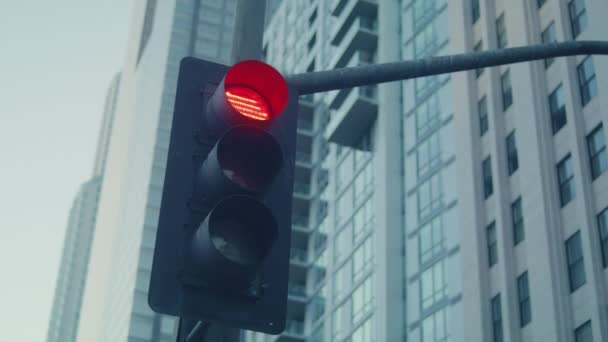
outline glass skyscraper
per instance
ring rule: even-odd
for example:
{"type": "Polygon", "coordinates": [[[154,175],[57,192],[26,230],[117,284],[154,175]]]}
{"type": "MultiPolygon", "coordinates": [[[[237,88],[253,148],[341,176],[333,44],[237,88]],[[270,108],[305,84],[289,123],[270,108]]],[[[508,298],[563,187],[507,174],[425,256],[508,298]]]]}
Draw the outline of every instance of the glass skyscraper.
{"type": "Polygon", "coordinates": [[[116,101],[120,83],[120,76],[116,75],[111,83],[106,96],[94,165],[92,178],[82,184],[73,202],[69,217],[57,281],[47,336],[47,342],[54,342],[75,341],[80,315],[83,295],[96,219],[98,207],[100,190],[103,179],[109,142],[116,108],[116,101]]]}
{"type": "Polygon", "coordinates": [[[226,64],[230,59],[236,0],[176,0],[170,1],[136,0],[129,49],[123,70],[123,84],[120,92],[113,138],[109,148],[107,177],[104,182],[90,267],[94,273],[88,277],[78,341],[172,341],[176,319],[152,313],[146,301],[168,148],[179,64],[182,57],[191,56],[226,64]]]}

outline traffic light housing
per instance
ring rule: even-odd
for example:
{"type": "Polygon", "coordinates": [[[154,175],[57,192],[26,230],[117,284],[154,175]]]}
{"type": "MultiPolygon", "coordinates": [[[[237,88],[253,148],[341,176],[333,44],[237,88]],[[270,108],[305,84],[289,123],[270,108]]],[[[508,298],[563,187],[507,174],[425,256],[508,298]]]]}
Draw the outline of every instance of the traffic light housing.
{"type": "Polygon", "coordinates": [[[181,60],[172,127],[149,291],[149,304],[155,312],[274,334],[282,333],[285,325],[291,227],[291,203],[294,174],[298,95],[295,89],[289,88],[282,76],[271,66],[257,61],[245,61],[230,67],[189,57],[181,60]]]}

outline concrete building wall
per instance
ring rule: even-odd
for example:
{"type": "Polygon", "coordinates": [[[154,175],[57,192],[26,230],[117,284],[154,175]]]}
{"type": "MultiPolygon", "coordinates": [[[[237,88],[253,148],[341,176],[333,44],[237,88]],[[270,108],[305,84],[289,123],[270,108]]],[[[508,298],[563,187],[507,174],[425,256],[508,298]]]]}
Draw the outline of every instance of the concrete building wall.
{"type": "MultiPolygon", "coordinates": [[[[353,308],[331,289],[343,285],[341,264],[331,260],[343,249],[349,250],[351,235],[343,232],[342,215],[357,209],[356,204],[344,205],[345,188],[339,184],[349,175],[342,163],[363,148],[356,143],[368,131],[373,163],[374,321],[372,337],[376,340],[451,341],[533,341],[543,339],[573,342],[576,328],[580,333],[588,320],[595,340],[606,340],[605,323],[606,284],[601,241],[606,238],[599,226],[598,215],[606,208],[604,172],[592,179],[587,136],[605,120],[606,58],[592,57],[596,94],[583,106],[577,68],[587,56],[556,59],[548,68],[543,61],[423,78],[379,86],[370,98],[371,90],[335,91],[315,96],[315,111],[327,113],[326,137],[332,142],[331,152],[322,163],[329,169],[330,185],[326,194],[332,223],[328,230],[325,316],[325,326],[307,331],[313,340],[357,340],[352,322],[347,323],[346,333],[338,335],[353,308]],[[579,231],[585,282],[575,290],[571,290],[566,242],[579,231]],[[573,200],[561,207],[557,164],[570,154],[575,194],[573,200]],[[551,125],[549,95],[561,84],[567,124],[554,134],[551,125]],[[485,195],[483,163],[489,157],[492,191],[485,195]],[[518,166],[515,171],[508,153],[508,136],[515,141],[518,166]],[[487,107],[487,130],[481,135],[480,102],[487,107]],[[530,320],[522,319],[522,299],[530,304],[530,320]],[[515,236],[514,225],[523,223],[523,237],[515,236]],[[519,198],[522,221],[512,215],[519,198]],[[527,275],[527,292],[519,282],[527,275]],[[511,95],[502,90],[510,83],[511,95]],[[502,104],[511,96],[513,104],[502,104]],[[495,253],[496,262],[488,260],[495,253]]],[[[308,2],[307,8],[318,8],[321,22],[310,24],[307,32],[269,22],[267,32],[276,55],[289,56],[281,37],[295,31],[303,44],[326,27],[318,54],[305,53],[298,68],[288,58],[269,59],[289,72],[301,72],[315,57],[315,64],[308,70],[323,70],[370,61],[375,62],[417,58],[498,47],[502,38],[508,47],[541,43],[543,33],[553,21],[557,41],[573,39],[574,13],[583,23],[577,39],[603,39],[599,14],[607,8],[601,1],[544,1],[533,1],[479,0],[479,16],[474,21],[475,0],[393,1],[336,0],[308,2]],[[374,58],[352,59],[351,53],[371,48],[374,58]],[[376,27],[356,19],[374,13],[378,22],[376,27]]],[[[304,18],[309,11],[282,4],[276,15],[288,18],[296,12],[304,18]]]]}
{"type": "Polygon", "coordinates": [[[103,109],[101,127],[99,133],[92,178],[81,185],[70,210],[56,287],[47,336],[47,341],[75,341],[80,318],[85,282],[87,274],[91,246],[96,222],[100,190],[103,179],[106,159],[115,114],[116,98],[120,83],[120,74],[116,74],[110,84],[107,91],[105,104],[103,109]]]}
{"type": "Polygon", "coordinates": [[[140,0],[135,3],[133,22],[123,74],[123,84],[119,93],[118,114],[109,151],[107,175],[103,185],[97,232],[94,241],[90,266],[94,272],[88,277],[81,328],[78,335],[78,341],[171,341],[177,319],[152,312],[147,303],[147,292],[166,163],[179,63],[184,56],[194,56],[221,63],[229,63],[236,0],[176,0],[172,1],[140,0]]]}

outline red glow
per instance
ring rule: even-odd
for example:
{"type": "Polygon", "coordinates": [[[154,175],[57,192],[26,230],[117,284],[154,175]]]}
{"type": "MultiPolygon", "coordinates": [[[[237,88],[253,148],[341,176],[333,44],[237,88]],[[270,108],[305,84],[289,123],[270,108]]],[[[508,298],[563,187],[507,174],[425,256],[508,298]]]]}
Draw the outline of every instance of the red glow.
{"type": "Polygon", "coordinates": [[[249,88],[235,85],[228,88],[225,90],[226,97],[231,106],[238,112],[244,116],[254,119],[254,120],[265,121],[271,118],[270,108],[266,100],[257,92],[249,88]]]}

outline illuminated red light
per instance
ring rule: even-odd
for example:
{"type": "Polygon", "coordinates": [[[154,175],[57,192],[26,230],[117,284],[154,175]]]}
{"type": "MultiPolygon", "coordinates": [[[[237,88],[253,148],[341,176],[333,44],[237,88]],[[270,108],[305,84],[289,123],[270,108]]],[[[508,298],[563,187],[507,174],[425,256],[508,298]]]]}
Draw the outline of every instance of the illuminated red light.
{"type": "Polygon", "coordinates": [[[225,94],[228,101],[235,110],[242,115],[255,120],[264,121],[271,119],[271,113],[270,108],[266,100],[258,93],[250,88],[235,85],[226,88],[225,94]]]}

